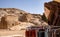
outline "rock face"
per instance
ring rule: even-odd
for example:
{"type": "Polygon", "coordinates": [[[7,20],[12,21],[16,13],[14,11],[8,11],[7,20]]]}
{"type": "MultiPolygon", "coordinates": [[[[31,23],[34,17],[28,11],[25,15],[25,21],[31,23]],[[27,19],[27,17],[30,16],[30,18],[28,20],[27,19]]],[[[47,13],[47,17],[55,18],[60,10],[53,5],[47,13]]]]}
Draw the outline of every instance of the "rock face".
{"type": "Polygon", "coordinates": [[[54,0],[52,1],[56,1],[60,3],[60,0],[54,0]]]}
{"type": "Polygon", "coordinates": [[[25,12],[25,11],[14,8],[0,8],[0,29],[4,29],[17,30],[26,29],[27,27],[34,26],[44,26],[49,25],[47,23],[43,21],[40,14],[32,14],[25,12]]]}

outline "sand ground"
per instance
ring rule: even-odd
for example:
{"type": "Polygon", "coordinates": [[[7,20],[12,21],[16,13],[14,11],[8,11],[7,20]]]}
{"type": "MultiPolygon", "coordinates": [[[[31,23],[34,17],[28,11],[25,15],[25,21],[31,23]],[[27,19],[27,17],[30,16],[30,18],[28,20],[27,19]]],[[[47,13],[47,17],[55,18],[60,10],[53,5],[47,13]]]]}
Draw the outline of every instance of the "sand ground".
{"type": "Polygon", "coordinates": [[[5,30],[4,30],[0,30],[0,37],[25,37],[25,30],[16,31],[18,30],[15,31],[5,30]]]}

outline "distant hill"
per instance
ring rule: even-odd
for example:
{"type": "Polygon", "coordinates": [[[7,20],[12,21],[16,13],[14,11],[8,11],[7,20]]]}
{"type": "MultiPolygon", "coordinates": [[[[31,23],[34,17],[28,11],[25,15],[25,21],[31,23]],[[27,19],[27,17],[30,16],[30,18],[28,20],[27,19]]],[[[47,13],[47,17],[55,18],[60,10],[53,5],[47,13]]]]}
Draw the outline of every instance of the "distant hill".
{"type": "Polygon", "coordinates": [[[24,28],[31,26],[36,26],[34,25],[39,26],[43,26],[47,25],[47,23],[43,21],[41,15],[39,14],[32,14],[22,10],[14,8],[0,8],[0,20],[1,26],[0,24],[1,27],[0,28],[6,29],[5,28],[11,28],[12,30],[12,28],[17,26],[18,25],[21,27],[26,27],[24,28]],[[22,25],[22,26],[19,25],[23,24],[22,25]],[[4,28],[3,28],[3,27],[4,27],[4,28]]]}

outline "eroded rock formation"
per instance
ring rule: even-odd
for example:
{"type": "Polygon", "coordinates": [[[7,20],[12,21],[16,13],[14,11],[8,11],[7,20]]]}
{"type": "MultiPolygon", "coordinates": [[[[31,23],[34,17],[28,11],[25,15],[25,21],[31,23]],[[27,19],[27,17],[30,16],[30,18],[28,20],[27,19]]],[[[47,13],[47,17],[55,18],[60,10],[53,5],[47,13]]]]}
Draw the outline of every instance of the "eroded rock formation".
{"type": "Polygon", "coordinates": [[[49,25],[47,23],[43,21],[41,15],[39,14],[32,14],[25,12],[25,11],[14,8],[0,8],[0,15],[1,13],[0,18],[1,18],[0,21],[1,24],[0,25],[1,27],[0,28],[4,29],[17,30],[26,29],[27,27],[34,26],[44,26],[49,25]]]}

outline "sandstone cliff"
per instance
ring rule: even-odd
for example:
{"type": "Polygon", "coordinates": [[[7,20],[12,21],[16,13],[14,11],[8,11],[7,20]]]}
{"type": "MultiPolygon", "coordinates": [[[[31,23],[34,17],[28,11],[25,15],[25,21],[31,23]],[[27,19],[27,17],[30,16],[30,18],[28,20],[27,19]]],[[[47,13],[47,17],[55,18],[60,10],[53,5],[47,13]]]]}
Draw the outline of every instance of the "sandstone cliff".
{"type": "Polygon", "coordinates": [[[43,21],[40,14],[32,14],[25,12],[25,11],[14,8],[0,8],[0,28],[3,29],[7,29],[5,28],[12,30],[14,30],[14,28],[17,28],[15,30],[25,29],[28,27],[33,26],[43,26],[47,25],[47,23],[43,21]]]}
{"type": "Polygon", "coordinates": [[[54,0],[52,1],[56,1],[60,3],[60,0],[54,0]]]}

